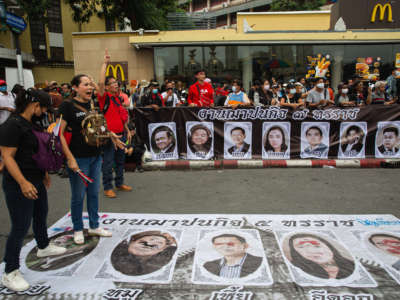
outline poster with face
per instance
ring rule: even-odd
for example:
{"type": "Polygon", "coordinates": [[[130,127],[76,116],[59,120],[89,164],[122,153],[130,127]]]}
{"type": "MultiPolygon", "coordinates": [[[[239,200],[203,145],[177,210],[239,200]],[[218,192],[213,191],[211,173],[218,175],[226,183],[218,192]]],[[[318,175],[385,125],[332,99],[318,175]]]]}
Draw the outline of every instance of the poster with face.
{"type": "Polygon", "coordinates": [[[375,287],[376,283],[357,260],[356,260],[343,244],[339,242],[334,234],[330,231],[300,231],[296,232],[290,231],[275,231],[280,247],[293,279],[298,284],[304,286],[338,286],[361,287],[375,287]]]}
{"type": "Polygon", "coordinates": [[[118,243],[111,252],[109,259],[102,267],[95,278],[112,278],[116,280],[132,282],[159,283],[166,283],[171,281],[173,272],[175,266],[178,250],[178,243],[182,234],[180,230],[170,229],[172,230],[128,230],[125,234],[123,240],[118,243]]]}
{"type": "Polygon", "coordinates": [[[252,155],[252,122],[226,122],[224,125],[224,159],[251,159],[252,155]]]}
{"type": "Polygon", "coordinates": [[[25,264],[27,268],[33,271],[61,276],[72,276],[79,267],[84,262],[86,258],[97,246],[99,242],[99,238],[95,236],[89,236],[85,230],[85,243],[81,245],[75,244],[73,240],[73,231],[66,231],[55,235],[50,238],[51,242],[55,245],[66,248],[66,252],[60,255],[39,258],[36,254],[38,250],[36,246],[29,251],[26,256],[25,264]]]}
{"type": "Polygon", "coordinates": [[[213,158],[214,153],[214,130],[212,122],[190,122],[186,122],[187,144],[187,159],[194,159],[205,160],[213,158]]]}
{"type": "Polygon", "coordinates": [[[301,126],[301,152],[300,154],[301,158],[327,158],[329,149],[329,138],[330,122],[303,122],[301,126]]]}
{"type": "Polygon", "coordinates": [[[400,150],[399,152],[400,144],[399,138],[400,126],[400,121],[396,121],[394,122],[378,122],[377,127],[377,132],[375,142],[375,156],[378,158],[396,158],[400,157],[400,150]]]}
{"type": "Polygon", "coordinates": [[[290,122],[263,122],[263,135],[262,159],[290,159],[290,122]]]}
{"type": "Polygon", "coordinates": [[[149,127],[150,147],[151,151],[153,160],[159,160],[178,159],[177,143],[176,134],[176,124],[173,122],[169,122],[167,123],[150,123],[148,129],[149,127]]]}
{"type": "Polygon", "coordinates": [[[399,285],[400,283],[400,232],[378,231],[370,233],[365,233],[362,239],[364,246],[369,252],[379,263],[383,265],[386,270],[399,285]]]}
{"type": "Polygon", "coordinates": [[[253,229],[243,230],[233,230],[201,230],[198,235],[197,243],[192,274],[192,282],[196,284],[230,285],[230,284],[251,285],[271,285],[273,281],[269,267],[258,231],[253,229]]]}
{"type": "Polygon", "coordinates": [[[340,145],[338,155],[339,158],[365,158],[365,141],[367,133],[367,122],[342,122],[340,128],[340,145]]]}

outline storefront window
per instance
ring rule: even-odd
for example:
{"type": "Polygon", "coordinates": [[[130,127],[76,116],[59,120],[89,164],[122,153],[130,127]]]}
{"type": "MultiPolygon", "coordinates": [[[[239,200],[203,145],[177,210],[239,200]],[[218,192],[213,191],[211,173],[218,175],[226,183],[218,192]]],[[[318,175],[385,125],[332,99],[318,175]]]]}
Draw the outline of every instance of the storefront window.
{"type": "Polygon", "coordinates": [[[355,75],[355,65],[358,57],[364,57],[381,58],[380,78],[384,79],[390,74],[390,68],[394,66],[395,55],[400,52],[400,44],[387,44],[343,45],[325,44],[311,45],[306,44],[302,45],[265,45],[243,46],[211,46],[169,47],[155,47],[155,68],[157,80],[161,81],[167,78],[184,81],[188,84],[192,83],[194,79],[193,74],[196,69],[205,69],[208,76],[215,83],[231,80],[237,78],[241,79],[246,90],[248,89],[253,81],[267,79],[274,77],[278,80],[285,81],[302,78],[307,74],[307,56],[313,56],[319,54],[325,55],[329,54],[331,58],[331,79],[333,88],[341,81],[351,78],[355,75]]]}

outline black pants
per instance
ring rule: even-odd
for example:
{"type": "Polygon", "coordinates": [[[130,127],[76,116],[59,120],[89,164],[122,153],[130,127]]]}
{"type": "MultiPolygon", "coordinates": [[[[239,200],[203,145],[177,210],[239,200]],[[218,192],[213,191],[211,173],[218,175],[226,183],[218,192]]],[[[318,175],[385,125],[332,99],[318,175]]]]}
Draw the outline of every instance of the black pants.
{"type": "Polygon", "coordinates": [[[48,210],[47,191],[42,181],[34,183],[32,181],[38,192],[38,199],[34,200],[31,200],[24,197],[18,183],[14,180],[3,176],[3,188],[11,221],[11,231],[7,240],[4,260],[6,265],[5,268],[5,272],[8,273],[20,268],[20,254],[24,238],[28,232],[32,219],[33,221],[33,232],[39,249],[43,249],[47,247],[49,243],[49,240],[47,232],[47,226],[46,222],[48,210]]]}

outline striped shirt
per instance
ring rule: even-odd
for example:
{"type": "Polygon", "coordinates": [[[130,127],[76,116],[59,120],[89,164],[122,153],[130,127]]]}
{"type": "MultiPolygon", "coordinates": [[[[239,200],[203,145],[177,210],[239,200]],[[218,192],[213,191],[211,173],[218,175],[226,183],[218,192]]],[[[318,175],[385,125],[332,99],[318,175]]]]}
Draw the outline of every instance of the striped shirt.
{"type": "Polygon", "coordinates": [[[239,278],[243,264],[247,256],[247,253],[246,253],[239,262],[238,264],[231,266],[226,265],[226,261],[224,257],[222,258],[221,259],[220,264],[221,268],[219,276],[225,278],[239,278]]]}

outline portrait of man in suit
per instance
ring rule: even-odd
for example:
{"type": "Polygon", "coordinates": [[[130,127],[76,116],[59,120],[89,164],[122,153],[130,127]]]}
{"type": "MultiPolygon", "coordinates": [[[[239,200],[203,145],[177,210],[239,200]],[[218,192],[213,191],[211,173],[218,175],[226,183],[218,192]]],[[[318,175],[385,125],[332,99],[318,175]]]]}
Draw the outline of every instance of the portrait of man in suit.
{"type": "Polygon", "coordinates": [[[175,142],[174,135],[172,131],[169,127],[165,126],[161,126],[154,130],[154,131],[152,135],[151,144],[152,142],[152,148],[155,153],[170,153],[174,152],[175,148],[175,142]]]}
{"type": "Polygon", "coordinates": [[[385,156],[392,156],[397,154],[399,150],[397,146],[399,142],[398,138],[399,134],[399,132],[398,128],[393,126],[390,126],[383,129],[383,136],[382,145],[379,146],[378,149],[381,154],[385,156]]]}
{"type": "Polygon", "coordinates": [[[245,130],[243,128],[239,127],[235,127],[230,131],[232,141],[236,144],[235,145],[229,148],[228,151],[231,155],[240,154],[244,154],[248,152],[250,148],[249,144],[245,142],[246,136],[245,130]]]}
{"type": "Polygon", "coordinates": [[[245,238],[235,234],[222,234],[212,238],[213,247],[221,256],[221,258],[203,263],[203,267],[209,272],[215,275],[225,278],[241,278],[249,275],[255,272],[262,264],[262,257],[254,256],[247,252],[249,246],[247,243],[245,238]]]}

